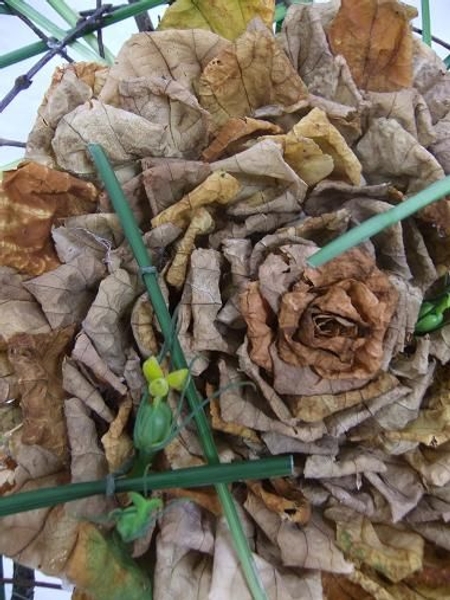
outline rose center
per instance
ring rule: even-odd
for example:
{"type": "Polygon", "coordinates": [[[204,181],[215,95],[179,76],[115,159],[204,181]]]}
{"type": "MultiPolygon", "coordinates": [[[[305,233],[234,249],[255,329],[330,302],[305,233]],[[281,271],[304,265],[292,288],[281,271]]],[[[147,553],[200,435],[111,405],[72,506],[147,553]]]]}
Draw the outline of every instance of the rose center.
{"type": "Polygon", "coordinates": [[[355,322],[337,315],[329,314],[319,314],[317,315],[311,315],[315,334],[325,337],[345,337],[355,339],[360,337],[359,327],[355,322]]]}

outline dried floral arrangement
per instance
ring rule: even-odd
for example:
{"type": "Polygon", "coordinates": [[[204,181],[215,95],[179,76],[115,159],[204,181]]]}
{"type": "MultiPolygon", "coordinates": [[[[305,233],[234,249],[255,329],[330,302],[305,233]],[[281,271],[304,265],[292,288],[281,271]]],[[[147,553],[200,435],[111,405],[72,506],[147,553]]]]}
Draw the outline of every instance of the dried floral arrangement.
{"type": "MultiPolygon", "coordinates": [[[[167,365],[141,367],[168,342],[144,287],[142,275],[89,148],[100,145],[114,168],[156,270],[151,271],[174,318],[173,328],[198,391],[211,400],[205,408],[222,463],[293,454],[295,465],[293,476],[235,484],[231,491],[267,598],[282,600],[414,600],[450,598],[448,513],[450,509],[449,327],[445,327],[449,299],[446,276],[450,262],[450,203],[444,198],[316,268],[309,261],[318,249],[374,215],[382,214],[450,173],[450,75],[434,52],[411,34],[412,8],[394,0],[358,0],[291,6],[277,35],[271,31],[275,5],[269,0],[197,3],[177,0],[167,11],[156,32],[135,34],[122,48],[113,66],[77,62],[56,71],[27,142],[27,161],[2,177],[0,400],[3,461],[0,492],[5,496],[67,483],[100,479],[121,469],[133,455],[133,428],[147,377],[153,397],[163,397],[181,428],[151,461],[155,471],[205,465],[202,445],[187,411],[176,410],[185,379],[169,378],[167,365]]],[[[215,492],[174,488],[150,498],[110,494],[3,517],[0,521],[0,552],[77,585],[73,598],[230,599],[251,597],[215,492]],[[113,520],[127,545],[114,544],[102,516],[113,520]],[[163,498],[169,507],[152,525],[149,518],[163,498]]]]}

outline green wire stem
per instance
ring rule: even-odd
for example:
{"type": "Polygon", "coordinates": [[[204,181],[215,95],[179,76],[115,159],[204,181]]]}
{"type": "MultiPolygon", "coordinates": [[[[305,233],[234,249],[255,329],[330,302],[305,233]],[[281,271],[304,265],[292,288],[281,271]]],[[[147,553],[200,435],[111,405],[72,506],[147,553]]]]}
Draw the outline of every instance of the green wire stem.
{"type": "MultiPolygon", "coordinates": [[[[63,0],[47,0],[47,2],[67,23],[71,27],[75,27],[80,17],[78,12],[77,12],[63,0]]],[[[84,36],[83,40],[87,44],[100,56],[98,41],[94,34],[89,34],[84,36]]],[[[105,58],[108,64],[113,64],[115,57],[111,51],[108,48],[104,47],[105,58]]]]}
{"type": "MultiPolygon", "coordinates": [[[[145,10],[151,9],[166,3],[166,0],[140,0],[140,2],[118,8],[112,14],[104,16],[102,28],[109,26],[136,15],[145,10]]],[[[44,42],[39,41],[8,53],[0,56],[0,69],[4,68],[40,54],[48,50],[47,46],[44,42]]],[[[81,37],[87,33],[92,33],[98,29],[98,25],[92,24],[93,25],[78,37],[81,37]]],[[[72,30],[64,31],[64,36],[68,34],[72,30]]],[[[11,3],[12,0],[7,0],[11,3]]]]}
{"type": "MultiPolygon", "coordinates": [[[[47,32],[58,40],[62,40],[67,34],[67,32],[57,26],[50,20],[23,0],[5,0],[5,3],[16,11],[21,13],[42,29],[46,30],[47,32]]],[[[98,53],[93,51],[80,42],[74,41],[69,45],[82,56],[88,60],[94,61],[103,60],[98,53]]],[[[44,50],[48,50],[48,48],[44,42],[41,42],[44,50]]]]}
{"type": "Polygon", "coordinates": [[[429,0],[421,0],[421,5],[422,27],[422,38],[423,42],[430,46],[432,45],[431,22],[429,0]]]}
{"type": "MultiPolygon", "coordinates": [[[[118,216],[128,242],[131,247],[137,263],[141,270],[144,282],[165,340],[172,339],[173,331],[172,320],[159,285],[156,271],[152,264],[135,219],[113,170],[102,147],[97,144],[89,144],[88,149],[104,184],[114,209],[118,216]]],[[[267,600],[267,596],[264,590],[230,491],[224,483],[217,483],[215,487],[231,532],[237,554],[250,591],[255,600],[267,600]]],[[[200,439],[206,459],[211,464],[219,464],[219,458],[210,427],[203,410],[198,407],[202,403],[194,384],[191,380],[186,391],[186,395],[190,408],[195,414],[195,419],[200,439]]],[[[188,368],[178,337],[174,336],[171,352],[172,361],[175,369],[181,369],[188,368]]]]}
{"type": "MultiPolygon", "coordinates": [[[[237,481],[286,476],[292,475],[293,460],[291,455],[283,457],[273,457],[264,459],[234,463],[212,465],[184,468],[172,471],[158,473],[152,472],[143,477],[135,478],[122,478],[114,480],[114,493],[134,492],[143,492],[147,490],[160,490],[174,488],[190,488],[210,486],[214,484],[225,485],[237,481]]],[[[110,483],[108,479],[99,480],[80,483],[74,483],[25,492],[14,493],[0,498],[0,517],[36,509],[48,507],[96,495],[104,495],[110,492],[110,483]]]]}
{"type": "Polygon", "coordinates": [[[337,238],[309,257],[307,260],[308,265],[312,267],[318,267],[328,262],[339,255],[377,234],[386,228],[391,226],[415,213],[419,210],[449,194],[450,194],[450,176],[448,176],[432,184],[427,188],[383,213],[373,216],[357,226],[337,238]]]}

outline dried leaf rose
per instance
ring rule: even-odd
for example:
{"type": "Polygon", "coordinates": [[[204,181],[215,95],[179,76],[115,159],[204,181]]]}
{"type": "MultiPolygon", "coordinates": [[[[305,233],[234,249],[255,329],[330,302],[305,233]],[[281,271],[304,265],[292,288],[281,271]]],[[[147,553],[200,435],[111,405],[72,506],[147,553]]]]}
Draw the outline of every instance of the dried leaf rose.
{"type": "Polygon", "coordinates": [[[276,372],[274,387],[279,393],[301,394],[296,382],[295,389],[289,390],[288,373],[290,366],[311,370],[321,379],[336,380],[355,380],[353,387],[359,387],[377,374],[381,367],[383,358],[383,341],[398,301],[398,293],[386,274],[379,270],[373,258],[366,252],[355,248],[318,269],[307,268],[305,260],[315,248],[304,243],[280,245],[268,254],[258,269],[258,282],[251,283],[241,295],[241,309],[247,324],[251,349],[250,356],[255,363],[269,371],[284,370],[283,390],[277,383],[276,372]]]}

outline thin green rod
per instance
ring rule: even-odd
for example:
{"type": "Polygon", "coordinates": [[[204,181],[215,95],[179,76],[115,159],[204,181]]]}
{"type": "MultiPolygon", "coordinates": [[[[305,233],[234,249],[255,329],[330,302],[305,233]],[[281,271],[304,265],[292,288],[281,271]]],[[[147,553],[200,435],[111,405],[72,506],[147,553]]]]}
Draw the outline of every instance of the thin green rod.
{"type": "MultiPolygon", "coordinates": [[[[77,12],[63,0],[47,0],[47,3],[65,20],[70,27],[75,27],[80,17],[78,12],[77,12]]],[[[98,41],[95,35],[91,33],[84,36],[83,39],[100,57],[100,51],[98,41]]],[[[109,64],[113,64],[115,57],[111,51],[108,48],[104,47],[105,59],[109,64]]]]}
{"type": "Polygon", "coordinates": [[[422,38],[423,42],[430,46],[432,45],[431,22],[429,0],[421,0],[422,27],[422,38]]]}
{"type": "MultiPolygon", "coordinates": [[[[120,493],[133,491],[142,492],[146,490],[160,490],[178,487],[184,488],[188,487],[192,488],[210,486],[214,484],[226,485],[236,481],[287,476],[291,475],[293,469],[292,456],[287,456],[235,463],[202,466],[180,469],[173,471],[158,473],[152,472],[145,476],[131,479],[123,478],[114,481],[114,493],[120,493]]],[[[106,479],[101,480],[69,484],[37,490],[16,493],[0,498],[0,517],[56,505],[96,495],[104,495],[110,492],[110,482],[106,479]]]]}
{"type": "MultiPolygon", "coordinates": [[[[47,32],[58,40],[62,40],[66,35],[66,32],[28,4],[23,0],[5,0],[5,3],[16,11],[24,15],[43,30],[44,28],[47,32]]],[[[69,45],[83,57],[89,60],[103,60],[98,54],[80,42],[74,41],[69,45]]],[[[48,51],[48,48],[43,41],[42,43],[48,51]]]]}
{"type": "MultiPolygon", "coordinates": [[[[157,276],[133,214],[112,168],[101,146],[97,144],[89,144],[88,149],[105,186],[115,211],[119,218],[127,240],[131,247],[137,263],[141,270],[146,288],[165,340],[170,340],[173,335],[173,329],[172,320],[159,285],[157,276]]],[[[264,590],[241,523],[230,492],[225,484],[217,484],[215,488],[220,500],[231,532],[238,557],[249,588],[255,600],[267,600],[267,596],[264,590]]],[[[219,458],[210,427],[203,410],[200,408],[201,400],[191,379],[186,392],[186,396],[191,409],[194,413],[200,440],[207,461],[211,464],[219,464],[219,458]]],[[[175,369],[189,368],[177,336],[175,334],[171,351],[171,357],[175,369]]]]}
{"type": "Polygon", "coordinates": [[[450,194],[450,175],[430,185],[430,186],[422,191],[383,213],[374,216],[368,219],[359,225],[340,236],[309,257],[307,263],[314,268],[323,265],[337,256],[377,234],[386,228],[391,226],[415,213],[419,210],[449,194],[450,194]]]}
{"type": "MultiPolygon", "coordinates": [[[[140,0],[140,2],[119,8],[111,14],[104,17],[102,28],[109,26],[136,15],[145,10],[151,9],[166,3],[165,0],[140,0]]],[[[40,54],[48,50],[47,45],[41,41],[26,46],[6,54],[0,57],[0,69],[22,61],[29,58],[40,54]]],[[[91,33],[98,29],[97,25],[93,24],[77,37],[91,33]]],[[[70,30],[64,32],[65,35],[71,32],[70,30]]]]}

